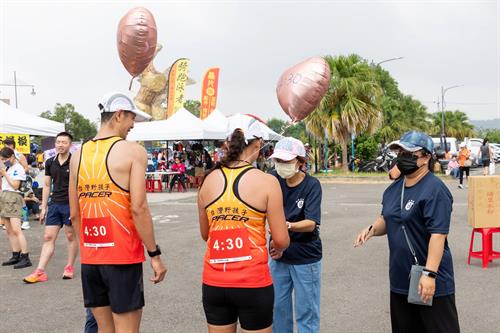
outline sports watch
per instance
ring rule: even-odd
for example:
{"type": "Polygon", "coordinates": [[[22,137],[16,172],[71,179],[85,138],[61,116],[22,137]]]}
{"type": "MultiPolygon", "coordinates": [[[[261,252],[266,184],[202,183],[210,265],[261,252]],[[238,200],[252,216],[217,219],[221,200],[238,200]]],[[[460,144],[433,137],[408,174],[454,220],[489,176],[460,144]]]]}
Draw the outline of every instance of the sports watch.
{"type": "Polygon", "coordinates": [[[156,250],[151,252],[149,251],[147,251],[147,252],[149,256],[149,257],[153,257],[161,255],[161,250],[159,246],[160,245],[156,245],[156,250]]]}
{"type": "Polygon", "coordinates": [[[431,278],[436,279],[438,275],[438,273],[424,268],[422,272],[422,274],[431,278]]]}

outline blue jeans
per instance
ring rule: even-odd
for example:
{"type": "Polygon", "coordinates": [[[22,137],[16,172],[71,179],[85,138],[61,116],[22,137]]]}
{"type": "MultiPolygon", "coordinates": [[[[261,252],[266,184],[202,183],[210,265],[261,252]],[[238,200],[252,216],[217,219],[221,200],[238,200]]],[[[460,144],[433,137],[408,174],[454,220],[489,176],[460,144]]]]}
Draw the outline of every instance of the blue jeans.
{"type": "Polygon", "coordinates": [[[96,321],[90,309],[88,308],[86,308],[86,319],[84,333],[98,333],[98,326],[96,321]]]}
{"type": "Polygon", "coordinates": [[[454,168],[450,170],[450,175],[455,178],[458,178],[459,176],[459,168],[454,168]]]}
{"type": "Polygon", "coordinates": [[[298,333],[315,333],[320,331],[320,297],[321,275],[321,261],[311,264],[295,265],[291,265],[272,260],[270,263],[270,268],[273,280],[275,295],[273,322],[273,333],[287,333],[294,332],[293,327],[292,291],[294,291],[295,317],[298,333]]]}

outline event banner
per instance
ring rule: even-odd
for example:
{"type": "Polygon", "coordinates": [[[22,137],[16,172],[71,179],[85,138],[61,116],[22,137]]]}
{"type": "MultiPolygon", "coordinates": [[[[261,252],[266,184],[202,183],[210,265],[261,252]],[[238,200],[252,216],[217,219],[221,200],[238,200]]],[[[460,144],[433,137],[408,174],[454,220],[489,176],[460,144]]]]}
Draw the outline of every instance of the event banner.
{"type": "Polygon", "coordinates": [[[169,74],[168,88],[167,107],[167,118],[171,117],[177,110],[183,107],[185,94],[184,93],[186,84],[188,77],[189,59],[184,58],[180,58],[174,62],[174,63],[171,67],[169,74]]]}
{"type": "Polygon", "coordinates": [[[217,97],[218,91],[218,86],[219,74],[220,68],[214,67],[208,70],[205,75],[203,81],[202,86],[201,107],[200,118],[204,119],[209,116],[212,111],[216,108],[217,97]]]}
{"type": "Polygon", "coordinates": [[[14,140],[16,144],[16,149],[19,153],[26,154],[30,154],[30,136],[25,134],[12,134],[0,133],[0,148],[3,148],[3,141],[8,138],[14,139],[14,140]]]}

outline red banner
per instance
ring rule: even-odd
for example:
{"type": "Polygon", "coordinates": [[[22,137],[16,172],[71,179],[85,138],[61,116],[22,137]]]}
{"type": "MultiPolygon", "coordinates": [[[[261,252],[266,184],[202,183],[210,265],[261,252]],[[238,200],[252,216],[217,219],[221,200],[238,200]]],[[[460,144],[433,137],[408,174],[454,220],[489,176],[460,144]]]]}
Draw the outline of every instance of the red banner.
{"type": "Polygon", "coordinates": [[[220,68],[216,67],[209,69],[206,73],[203,80],[202,84],[201,107],[200,118],[204,119],[209,116],[212,111],[216,108],[218,90],[218,86],[219,74],[220,68]]]}

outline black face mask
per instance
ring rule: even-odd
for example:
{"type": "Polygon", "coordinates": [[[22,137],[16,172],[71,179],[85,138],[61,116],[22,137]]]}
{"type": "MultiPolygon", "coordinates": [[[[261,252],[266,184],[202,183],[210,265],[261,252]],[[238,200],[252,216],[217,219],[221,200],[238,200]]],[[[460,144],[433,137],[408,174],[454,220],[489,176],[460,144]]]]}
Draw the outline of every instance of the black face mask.
{"type": "Polygon", "coordinates": [[[404,154],[398,156],[397,161],[397,166],[401,173],[401,174],[405,175],[409,175],[417,171],[419,168],[417,164],[418,157],[414,155],[404,154]]]}

